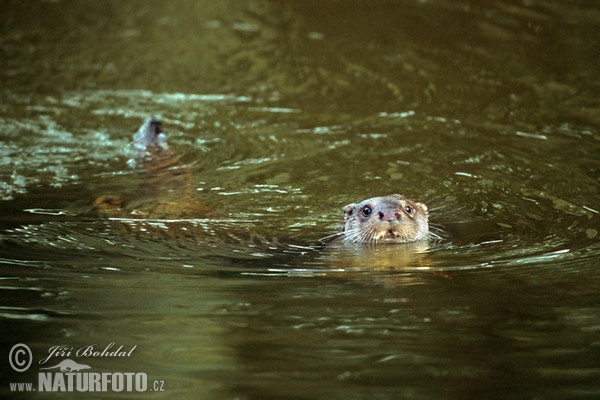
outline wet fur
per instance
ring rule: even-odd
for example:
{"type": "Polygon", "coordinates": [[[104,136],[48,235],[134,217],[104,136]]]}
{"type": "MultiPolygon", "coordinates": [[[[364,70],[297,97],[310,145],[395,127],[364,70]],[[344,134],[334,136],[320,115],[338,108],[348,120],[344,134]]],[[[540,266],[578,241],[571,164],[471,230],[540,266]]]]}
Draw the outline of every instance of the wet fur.
{"type": "Polygon", "coordinates": [[[367,243],[371,244],[383,242],[388,243],[405,243],[418,241],[437,236],[429,231],[428,216],[428,208],[424,203],[410,201],[401,195],[394,194],[388,196],[376,197],[365,200],[357,204],[353,203],[344,207],[344,213],[345,223],[343,231],[340,235],[345,242],[356,243],[367,243]]]}

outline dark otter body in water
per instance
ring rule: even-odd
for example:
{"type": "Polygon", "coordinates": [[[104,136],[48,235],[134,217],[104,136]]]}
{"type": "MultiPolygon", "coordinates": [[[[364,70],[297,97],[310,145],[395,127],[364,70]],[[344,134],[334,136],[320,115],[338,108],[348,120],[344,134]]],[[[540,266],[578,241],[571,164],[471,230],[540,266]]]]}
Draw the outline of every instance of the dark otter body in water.
{"type": "Polygon", "coordinates": [[[204,254],[225,252],[229,255],[242,258],[264,257],[273,253],[284,246],[277,238],[267,233],[267,229],[255,229],[260,222],[231,218],[216,207],[208,207],[197,198],[197,192],[193,177],[193,164],[181,164],[179,156],[168,144],[160,121],[151,117],[143,124],[135,135],[131,146],[133,153],[128,165],[143,174],[143,182],[123,196],[111,195],[100,196],[94,200],[93,205],[96,214],[109,219],[112,232],[150,241],[175,240],[179,246],[193,245],[195,249],[201,248],[204,254]]]}
{"type": "Polygon", "coordinates": [[[180,163],[180,157],[167,143],[163,130],[162,123],[158,119],[150,118],[143,124],[135,135],[132,145],[133,153],[128,165],[134,169],[138,169],[144,173],[144,182],[134,193],[126,198],[115,195],[106,195],[96,198],[93,203],[93,207],[100,215],[125,224],[132,228],[128,229],[129,233],[150,237],[154,235],[160,237],[173,237],[178,229],[161,229],[166,223],[177,224],[185,236],[193,236],[187,227],[182,226],[181,222],[190,219],[204,218],[213,214],[212,209],[201,203],[195,196],[195,188],[192,181],[192,173],[193,165],[180,163]]]}

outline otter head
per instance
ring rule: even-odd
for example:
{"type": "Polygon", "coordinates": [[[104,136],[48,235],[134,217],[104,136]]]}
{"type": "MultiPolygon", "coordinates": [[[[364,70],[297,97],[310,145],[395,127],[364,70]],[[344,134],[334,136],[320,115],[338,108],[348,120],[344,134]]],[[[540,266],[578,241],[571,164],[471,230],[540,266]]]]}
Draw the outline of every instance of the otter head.
{"type": "Polygon", "coordinates": [[[134,141],[136,145],[147,146],[159,146],[163,143],[166,143],[166,138],[163,132],[162,122],[154,118],[148,118],[145,122],[139,129],[134,137],[134,141]]]}
{"type": "Polygon", "coordinates": [[[428,210],[425,204],[411,201],[398,194],[371,198],[356,204],[350,204],[344,207],[345,223],[343,233],[344,241],[359,243],[404,243],[417,241],[427,238],[429,233],[428,222],[428,210]]]}
{"type": "Polygon", "coordinates": [[[148,170],[154,170],[172,166],[178,162],[179,158],[169,146],[165,135],[163,132],[162,122],[154,118],[150,118],[145,121],[134,136],[134,140],[132,144],[132,158],[128,161],[128,165],[133,168],[142,167],[148,170]]]}

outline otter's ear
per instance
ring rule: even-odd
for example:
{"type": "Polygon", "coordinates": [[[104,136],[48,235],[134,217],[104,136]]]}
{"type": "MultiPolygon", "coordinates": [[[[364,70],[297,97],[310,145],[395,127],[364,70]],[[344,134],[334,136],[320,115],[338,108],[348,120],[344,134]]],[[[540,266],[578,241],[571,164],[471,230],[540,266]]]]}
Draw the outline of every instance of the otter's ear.
{"type": "Polygon", "coordinates": [[[428,210],[428,208],[424,203],[418,202],[414,204],[422,209],[422,211],[427,212],[428,210]]]}
{"type": "Polygon", "coordinates": [[[347,220],[352,214],[355,207],[355,204],[351,204],[347,205],[343,208],[345,220],[347,220]]]}

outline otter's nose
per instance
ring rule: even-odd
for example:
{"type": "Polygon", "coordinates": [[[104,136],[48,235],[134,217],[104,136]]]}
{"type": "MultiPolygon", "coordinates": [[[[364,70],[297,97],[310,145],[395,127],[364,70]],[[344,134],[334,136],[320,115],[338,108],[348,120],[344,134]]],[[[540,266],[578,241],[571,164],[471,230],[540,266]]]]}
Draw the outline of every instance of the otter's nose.
{"type": "Polygon", "coordinates": [[[384,211],[379,211],[378,214],[380,220],[389,222],[397,220],[401,218],[401,216],[400,212],[393,210],[388,210],[384,211]]]}

